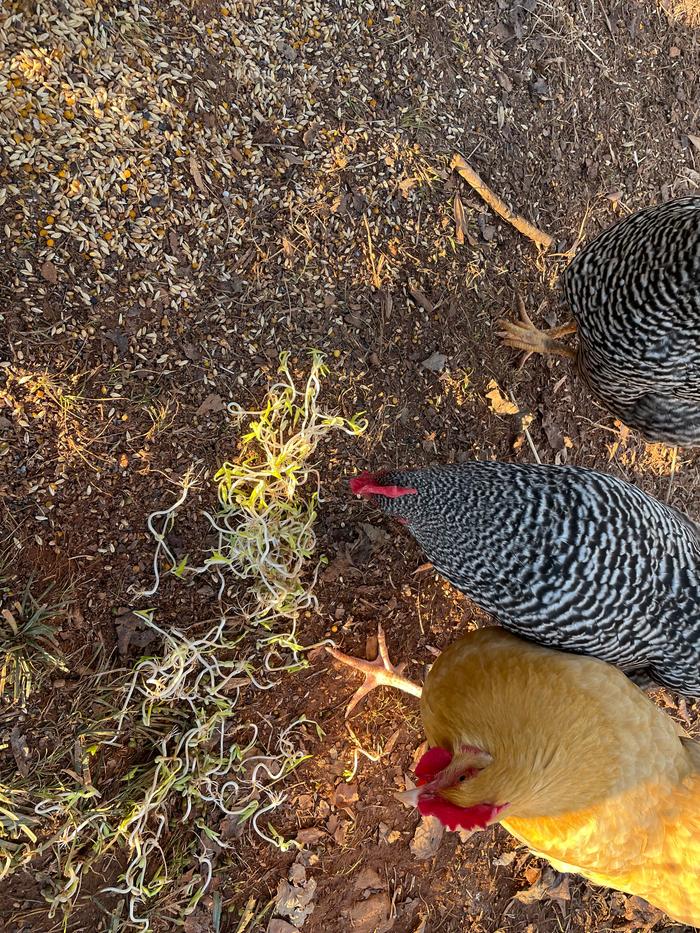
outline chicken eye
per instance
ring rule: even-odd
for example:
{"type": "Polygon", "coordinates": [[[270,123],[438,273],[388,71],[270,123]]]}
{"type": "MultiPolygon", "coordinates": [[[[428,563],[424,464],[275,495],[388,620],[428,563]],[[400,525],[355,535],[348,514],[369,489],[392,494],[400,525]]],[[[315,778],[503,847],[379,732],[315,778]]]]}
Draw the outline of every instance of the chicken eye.
{"type": "Polygon", "coordinates": [[[461,775],[459,778],[460,783],[466,779],[466,775],[461,775]]]}

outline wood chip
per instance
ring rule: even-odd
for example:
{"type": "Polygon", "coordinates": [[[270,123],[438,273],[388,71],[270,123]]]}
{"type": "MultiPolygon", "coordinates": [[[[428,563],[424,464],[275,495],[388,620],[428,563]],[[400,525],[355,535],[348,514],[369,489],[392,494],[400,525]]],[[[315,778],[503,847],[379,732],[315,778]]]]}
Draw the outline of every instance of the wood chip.
{"type": "Polygon", "coordinates": [[[458,191],[454,198],[455,228],[456,226],[455,239],[460,246],[464,246],[464,239],[467,233],[467,216],[464,211],[464,207],[458,191]]]}

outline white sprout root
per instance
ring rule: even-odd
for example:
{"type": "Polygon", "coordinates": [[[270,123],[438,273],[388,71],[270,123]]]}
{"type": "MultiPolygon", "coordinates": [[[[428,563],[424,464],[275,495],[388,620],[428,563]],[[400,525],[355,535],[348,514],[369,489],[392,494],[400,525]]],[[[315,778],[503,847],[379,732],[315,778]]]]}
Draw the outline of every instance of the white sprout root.
{"type": "Polygon", "coordinates": [[[82,840],[74,830],[78,803],[74,792],[55,804],[51,815],[67,826],[59,844],[73,846],[61,863],[64,885],[54,898],[52,907],[66,909],[77,895],[87,859],[118,845],[126,849],[129,861],[118,885],[107,890],[126,897],[130,922],[135,928],[150,929],[149,915],[160,897],[176,898],[181,918],[192,912],[209,885],[214,870],[211,841],[226,849],[218,824],[224,817],[246,824],[264,842],[285,849],[298,844],[284,840],[269,822],[269,815],[287,798],[280,783],[308,756],[302,746],[304,725],[313,722],[301,716],[277,732],[249,720],[239,707],[242,691],[269,690],[283,672],[292,672],[307,666],[296,631],[300,614],[317,606],[313,590],[322,561],[316,555],[315,521],[320,489],[313,459],[319,443],[334,430],[357,436],[365,430],[365,422],[322,412],[317,405],[322,379],[326,372],[321,354],[313,351],[306,386],[297,388],[289,366],[289,353],[280,356],[280,380],[270,388],[261,411],[249,412],[232,403],[227,410],[239,420],[248,419],[248,431],[242,436],[236,462],[226,462],[217,473],[219,509],[205,517],[218,536],[217,545],[197,567],[176,560],[165,539],[195,482],[192,471],[184,476],[178,498],[168,507],[151,513],[146,523],[156,543],[153,562],[154,584],[140,595],[151,598],[159,593],[164,557],[177,578],[213,573],[219,582],[219,598],[236,600],[235,635],[225,613],[205,634],[195,637],[178,628],[158,626],[153,608],[137,614],[163,640],[160,656],[142,658],[124,684],[114,731],[99,744],[120,747],[136,727],[152,736],[153,757],[149,765],[135,769],[120,801],[101,801],[97,790],[92,812],[80,811],[82,840]],[[199,869],[186,883],[180,883],[169,865],[165,848],[173,813],[177,813],[199,869]]]}

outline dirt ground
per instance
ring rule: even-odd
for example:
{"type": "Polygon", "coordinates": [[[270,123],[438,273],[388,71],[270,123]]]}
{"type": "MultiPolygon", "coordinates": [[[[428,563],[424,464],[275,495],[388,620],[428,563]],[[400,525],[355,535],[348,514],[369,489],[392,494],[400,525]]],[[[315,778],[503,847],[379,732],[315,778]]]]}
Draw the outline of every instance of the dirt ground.
{"type": "MultiPolygon", "coordinates": [[[[310,347],[328,354],[324,406],[348,416],[363,411],[370,427],[362,438],[331,438],[320,450],[319,550],[329,559],[316,588],[320,611],[303,618],[298,635],[305,645],[329,636],[348,652],[373,652],[377,621],[383,623],[394,659],[406,659],[413,678],[465,627],[484,618],[432,571],[415,572],[424,559],[408,535],[348,495],[347,479],[360,469],[490,458],[593,466],[623,476],[663,499],[669,490],[669,452],[646,445],[595,404],[567,362],[533,359],[519,371],[515,354],[499,346],[495,324],[521,294],[536,322],[566,321],[559,281],[565,251],[637,208],[700,189],[700,35],[647,0],[501,0],[431,3],[403,0],[133,3],[92,0],[9,3],[0,15],[0,219],[1,228],[0,502],[6,570],[14,595],[26,584],[70,586],[72,603],[56,631],[69,670],[49,678],[19,721],[32,764],[74,741],[64,727],[91,674],[107,662],[130,666],[144,649],[119,624],[131,610],[150,606],[134,594],[152,583],[153,541],[145,529],[148,514],[171,503],[190,464],[202,475],[172,544],[182,554],[207,541],[198,513],[213,502],[212,475],[236,450],[236,428],[224,404],[259,405],[285,349],[302,375],[310,347]],[[448,168],[453,152],[461,152],[507,202],[557,239],[548,256],[491,212],[448,168]],[[454,196],[465,206],[466,230],[457,238],[454,196]],[[520,431],[527,419],[534,451],[520,431]]],[[[305,850],[281,852],[247,832],[216,858],[213,886],[187,919],[161,914],[152,928],[190,932],[294,929],[274,910],[283,880],[310,894],[304,933],[343,930],[413,933],[681,930],[634,900],[552,872],[499,828],[470,837],[416,838],[417,818],[394,800],[422,740],[416,701],[378,690],[346,724],[343,711],[355,680],[315,650],[308,670],[281,677],[274,691],[246,699],[249,714],[282,727],[304,714],[324,731],[306,730],[307,761],[288,777],[271,822],[283,836],[305,842],[305,850]]],[[[4,879],[0,925],[11,932],[62,929],[46,904],[54,869],[40,859],[4,879]]],[[[219,614],[213,586],[183,587],[169,577],[156,596],[159,625],[187,628],[219,614]]],[[[116,929],[117,896],[103,896],[104,913],[91,897],[120,876],[118,854],[84,884],[66,929],[116,929]]],[[[697,453],[681,450],[670,501],[700,516],[697,453]]],[[[10,785],[21,770],[9,737],[18,717],[12,705],[0,708],[0,776],[10,785]]],[[[102,756],[92,770],[95,783],[121,780],[131,762],[102,756]]]]}

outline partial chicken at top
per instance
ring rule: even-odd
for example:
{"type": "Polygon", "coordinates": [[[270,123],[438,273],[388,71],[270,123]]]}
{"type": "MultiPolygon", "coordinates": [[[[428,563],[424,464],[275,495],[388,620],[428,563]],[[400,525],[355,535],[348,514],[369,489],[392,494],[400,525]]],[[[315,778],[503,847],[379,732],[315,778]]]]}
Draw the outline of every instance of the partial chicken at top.
{"type": "Polygon", "coordinates": [[[593,656],[617,665],[641,685],[656,683],[691,697],[700,696],[700,537],[697,525],[679,511],[664,504],[623,480],[584,468],[469,461],[463,464],[377,474],[364,473],[351,481],[351,489],[406,526],[438,572],[506,628],[526,638],[552,648],[593,656]]]}
{"type": "Polygon", "coordinates": [[[700,197],[687,197],[642,210],[625,218],[600,234],[575,257],[564,274],[565,292],[575,321],[549,330],[539,330],[530,319],[521,302],[519,323],[502,321],[504,344],[524,351],[525,357],[537,353],[572,357],[591,390],[612,414],[650,440],[674,446],[700,446],[700,197]],[[578,330],[578,348],[574,351],[561,342],[561,338],[578,330]]]}

